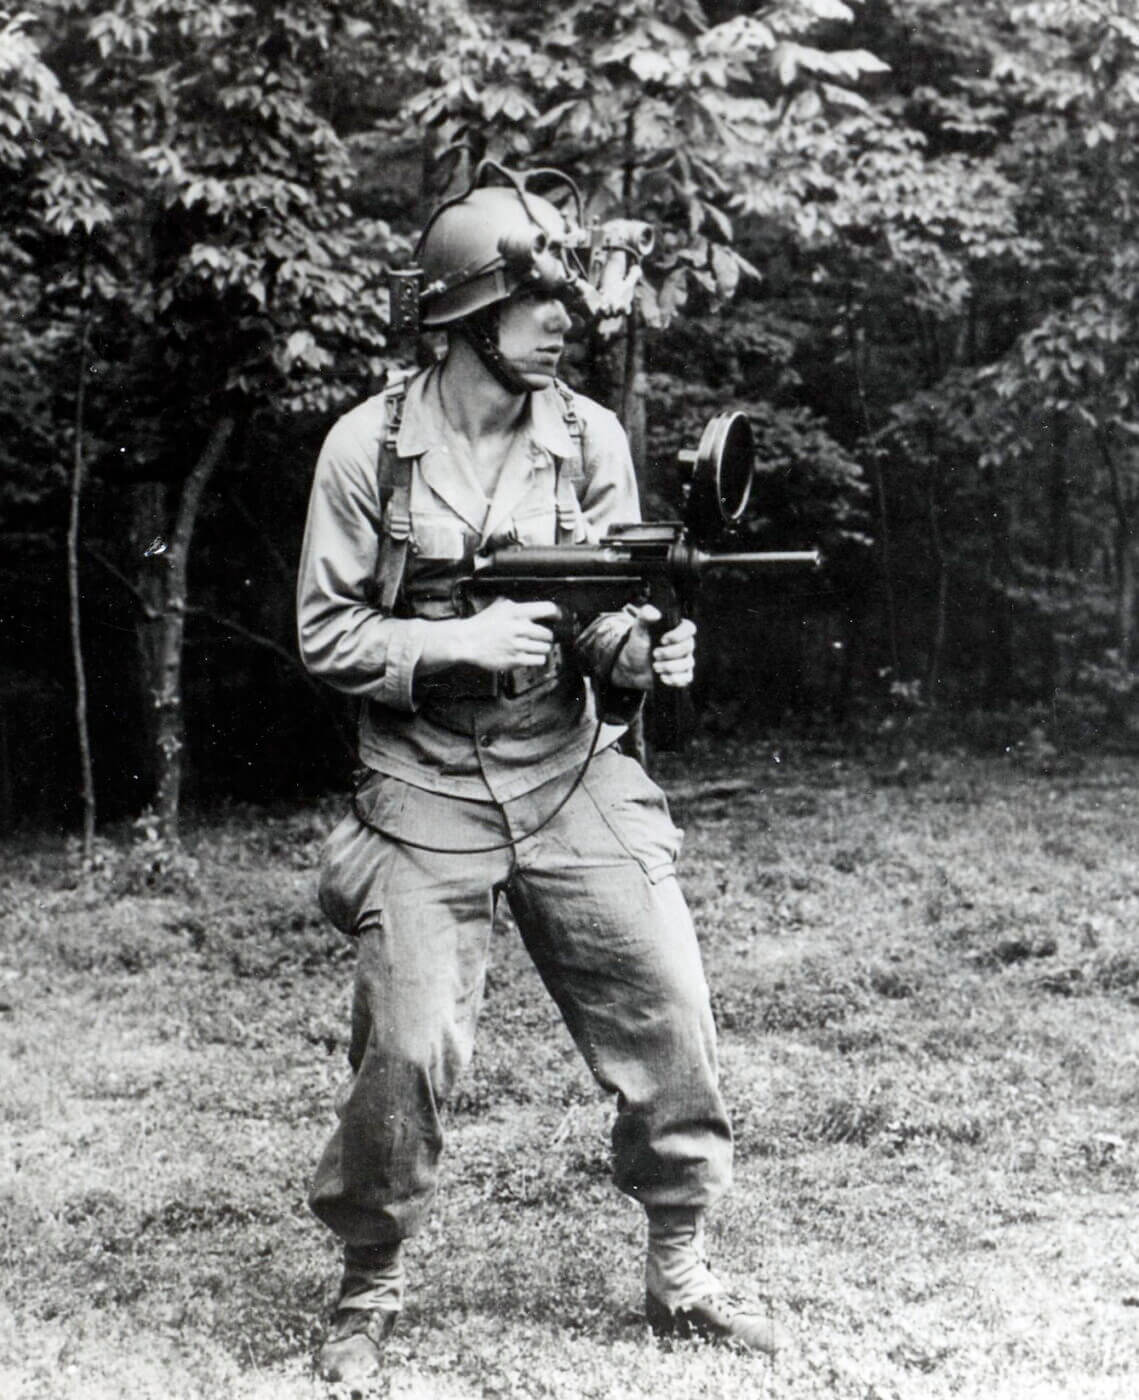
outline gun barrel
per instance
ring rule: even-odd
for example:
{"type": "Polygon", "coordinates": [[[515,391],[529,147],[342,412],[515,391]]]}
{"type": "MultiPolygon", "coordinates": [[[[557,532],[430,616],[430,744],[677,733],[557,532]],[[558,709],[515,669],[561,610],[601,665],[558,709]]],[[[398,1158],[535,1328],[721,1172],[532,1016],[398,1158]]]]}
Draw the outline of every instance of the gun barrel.
{"type": "Polygon", "coordinates": [[[579,577],[636,577],[663,569],[675,577],[698,574],[704,570],[737,567],[753,573],[806,567],[817,568],[822,563],[819,550],[709,553],[682,542],[649,541],[608,541],[598,545],[585,545],[508,547],[494,552],[475,573],[470,584],[478,591],[491,590],[495,584],[509,580],[545,578],[564,581],[567,575],[579,577]]]}
{"type": "Polygon", "coordinates": [[[802,567],[819,568],[823,559],[818,549],[798,551],[704,553],[700,551],[694,561],[698,569],[736,567],[751,571],[802,567]]]}

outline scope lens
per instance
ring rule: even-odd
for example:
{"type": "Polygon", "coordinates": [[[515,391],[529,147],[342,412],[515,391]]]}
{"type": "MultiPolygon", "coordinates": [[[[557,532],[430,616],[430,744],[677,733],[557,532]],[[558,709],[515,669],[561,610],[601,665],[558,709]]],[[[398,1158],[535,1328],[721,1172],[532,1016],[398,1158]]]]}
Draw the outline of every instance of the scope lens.
{"type": "Polygon", "coordinates": [[[754,464],[754,445],[749,421],[743,413],[732,414],[728,422],[720,460],[719,483],[720,508],[726,523],[736,522],[742,515],[750,494],[754,464]]]}
{"type": "Polygon", "coordinates": [[[681,459],[693,462],[686,514],[686,523],[697,545],[713,541],[723,530],[741,519],[749,498],[754,464],[754,443],[749,419],[743,412],[728,412],[717,415],[707,424],[696,452],[681,459]]]}

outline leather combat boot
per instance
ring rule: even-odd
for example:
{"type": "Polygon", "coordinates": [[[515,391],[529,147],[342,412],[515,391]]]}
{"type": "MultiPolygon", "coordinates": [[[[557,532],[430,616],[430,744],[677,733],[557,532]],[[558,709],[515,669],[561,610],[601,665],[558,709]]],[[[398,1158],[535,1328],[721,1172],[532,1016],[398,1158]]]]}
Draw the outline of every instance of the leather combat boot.
{"type": "Polygon", "coordinates": [[[396,1325],[403,1302],[405,1279],[399,1243],[392,1245],[345,1248],[344,1270],[337,1302],[322,1345],[316,1357],[316,1370],[321,1379],[347,1387],[352,1396],[362,1396],[381,1373],[383,1347],[396,1325]]]}
{"type": "Polygon", "coordinates": [[[395,1327],[399,1312],[373,1309],[343,1308],[334,1312],[324,1341],[317,1356],[316,1369],[321,1379],[347,1386],[352,1396],[362,1396],[382,1372],[382,1351],[384,1343],[395,1327]]]}
{"type": "Polygon", "coordinates": [[[649,1211],[649,1244],[646,1271],[646,1318],[655,1336],[711,1341],[772,1358],[787,1344],[787,1334],[764,1305],[732,1292],[712,1273],[705,1256],[702,1212],[693,1208],[657,1208],[649,1211]]]}

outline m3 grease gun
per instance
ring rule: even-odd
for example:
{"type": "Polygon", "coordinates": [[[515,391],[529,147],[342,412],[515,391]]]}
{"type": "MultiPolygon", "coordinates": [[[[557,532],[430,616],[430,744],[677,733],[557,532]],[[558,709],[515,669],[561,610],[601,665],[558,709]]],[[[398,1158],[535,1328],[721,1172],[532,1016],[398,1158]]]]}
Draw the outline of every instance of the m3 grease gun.
{"type": "Polygon", "coordinates": [[[458,585],[462,601],[476,609],[501,596],[517,602],[548,600],[558,604],[558,616],[549,623],[561,640],[568,640],[601,613],[619,611],[628,605],[654,604],[662,616],[652,630],[659,636],[692,612],[702,575],[709,571],[734,569],[752,575],[820,567],[822,554],[816,549],[769,552],[725,552],[714,547],[735,529],[748,503],[754,470],[754,442],[750,423],[744,412],[723,412],[709,421],[695,450],[680,450],[678,460],[688,473],[683,520],[613,524],[598,543],[551,546],[506,546],[477,557],[475,574],[458,585]]]}

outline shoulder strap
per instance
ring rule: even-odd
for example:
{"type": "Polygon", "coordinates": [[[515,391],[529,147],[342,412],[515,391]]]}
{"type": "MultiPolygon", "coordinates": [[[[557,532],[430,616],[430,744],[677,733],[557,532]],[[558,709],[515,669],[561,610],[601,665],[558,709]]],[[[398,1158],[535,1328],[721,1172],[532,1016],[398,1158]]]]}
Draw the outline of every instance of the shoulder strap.
{"type": "Polygon", "coordinates": [[[554,385],[560,397],[564,422],[575,449],[574,456],[562,463],[562,470],[574,483],[579,500],[585,485],[584,455],[585,428],[577,412],[572,391],[560,380],[555,380],[554,385]]]}
{"type": "Polygon", "coordinates": [[[567,459],[556,459],[555,467],[556,473],[557,535],[558,544],[575,543],[579,536],[580,508],[583,503],[586,484],[584,438],[584,426],[576,410],[573,393],[561,380],[555,380],[554,385],[560,397],[564,422],[574,447],[574,453],[567,459]]]}
{"type": "Polygon", "coordinates": [[[397,443],[409,376],[404,376],[393,383],[385,393],[385,423],[379,449],[377,469],[381,510],[381,536],[377,570],[377,579],[380,607],[386,614],[393,612],[403,580],[411,531],[410,498],[412,461],[398,455],[397,443]]]}
{"type": "Polygon", "coordinates": [[[391,496],[394,485],[395,463],[398,459],[396,449],[410,375],[403,374],[394,377],[386,384],[383,393],[385,423],[378,452],[378,473],[381,509],[385,509],[391,496]]]}

